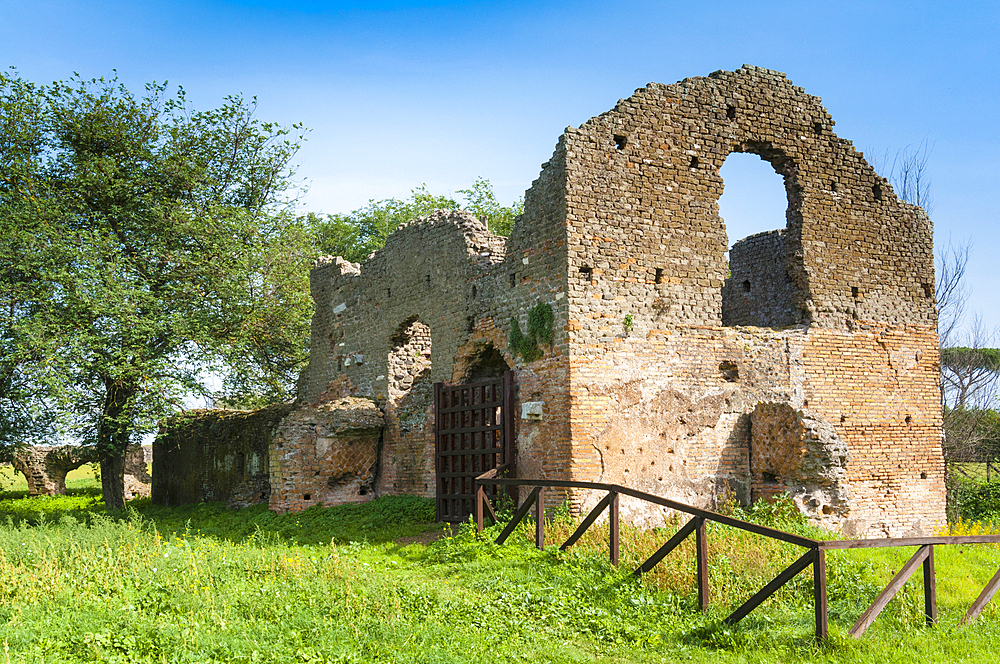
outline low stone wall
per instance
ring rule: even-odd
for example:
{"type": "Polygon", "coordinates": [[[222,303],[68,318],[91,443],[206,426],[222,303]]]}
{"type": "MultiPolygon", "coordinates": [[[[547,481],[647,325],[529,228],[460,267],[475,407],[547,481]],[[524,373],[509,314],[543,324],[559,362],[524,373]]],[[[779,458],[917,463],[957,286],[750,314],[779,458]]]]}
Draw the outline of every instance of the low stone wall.
{"type": "Polygon", "coordinates": [[[174,506],[205,501],[224,501],[231,506],[241,507],[268,501],[270,496],[268,452],[274,430],[293,408],[293,404],[278,404],[254,411],[216,410],[192,410],[181,413],[164,421],[153,445],[153,476],[152,499],[155,504],[174,506]]]}

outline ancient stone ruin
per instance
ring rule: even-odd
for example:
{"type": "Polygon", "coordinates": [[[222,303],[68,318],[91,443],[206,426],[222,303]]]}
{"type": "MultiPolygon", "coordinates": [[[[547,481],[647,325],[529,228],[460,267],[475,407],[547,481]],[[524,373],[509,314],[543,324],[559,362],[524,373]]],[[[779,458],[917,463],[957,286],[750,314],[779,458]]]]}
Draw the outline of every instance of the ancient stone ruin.
{"type": "MultiPolygon", "coordinates": [[[[785,491],[816,521],[860,537],[929,533],[945,515],[931,222],[920,208],[902,202],[849,142],[837,136],[825,107],[780,73],[746,66],[668,85],[650,84],[578,128],[568,127],[525,198],[525,211],[508,239],[491,235],[482,222],[466,212],[439,212],[403,225],[361,266],[336,258],[320,259],[310,276],[315,307],[310,363],[300,382],[300,407],[271,434],[269,504],[276,510],[299,509],[320,500],[361,500],[388,493],[436,494],[434,383],[456,384],[513,370],[517,477],[613,482],[705,507],[731,495],[744,503],[785,491]],[[718,206],[723,161],[733,152],[756,154],[783,177],[788,203],[784,227],[736,242],[726,260],[727,234],[718,206]]],[[[622,514],[638,523],[661,525],[665,514],[623,500],[622,514]]],[[[574,510],[587,509],[599,498],[584,490],[547,500],[567,499],[574,510]]]]}
{"type": "MultiPolygon", "coordinates": [[[[73,446],[28,446],[14,450],[10,460],[15,469],[26,478],[29,496],[48,495],[64,495],[66,491],[66,477],[69,472],[86,464],[99,462],[98,456],[93,448],[84,448],[73,446]]],[[[141,445],[133,444],[126,450],[124,477],[124,494],[126,499],[137,497],[146,497],[150,495],[152,479],[147,469],[147,461],[145,450],[141,445]]]]}

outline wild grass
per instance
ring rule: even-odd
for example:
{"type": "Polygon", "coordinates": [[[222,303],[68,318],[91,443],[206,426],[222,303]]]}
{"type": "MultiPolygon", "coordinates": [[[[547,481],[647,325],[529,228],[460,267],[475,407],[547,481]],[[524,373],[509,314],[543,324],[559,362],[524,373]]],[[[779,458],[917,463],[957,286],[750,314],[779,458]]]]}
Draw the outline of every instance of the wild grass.
{"type": "MultiPolygon", "coordinates": [[[[987,477],[986,462],[961,462],[959,463],[953,463],[951,467],[955,470],[958,476],[963,479],[978,481],[986,481],[987,477]]],[[[1000,478],[1000,468],[998,468],[996,463],[991,464],[992,470],[990,474],[992,479],[996,479],[1000,478]]]]}
{"type": "MultiPolygon", "coordinates": [[[[259,507],[238,511],[214,503],[166,509],[138,499],[124,514],[106,514],[92,490],[54,499],[3,498],[0,507],[0,662],[676,662],[797,662],[992,661],[1000,633],[1000,612],[991,604],[976,624],[959,629],[959,618],[1000,564],[1000,548],[993,546],[937,547],[939,627],[924,628],[919,573],[860,640],[848,639],[845,632],[913,550],[836,551],[828,556],[831,640],[819,645],[812,638],[811,574],[802,574],[738,625],[724,628],[722,618],[800,554],[801,549],[716,525],[709,530],[712,608],[702,614],[695,605],[693,544],[687,542],[641,580],[630,572],[680,525],[649,532],[622,526],[622,564],[617,570],[607,562],[607,525],[597,526],[566,553],[557,549],[576,524],[563,513],[546,524],[548,548],[537,551],[527,523],[503,547],[493,544],[498,525],[480,534],[467,525],[450,532],[433,523],[432,501],[410,497],[389,497],[366,503],[276,516],[259,507]],[[429,544],[402,544],[399,538],[440,533],[446,536],[429,544]]],[[[757,506],[736,515],[804,535],[825,537],[781,504],[757,506]]],[[[956,523],[955,535],[993,529],[991,525],[956,523]]]]}

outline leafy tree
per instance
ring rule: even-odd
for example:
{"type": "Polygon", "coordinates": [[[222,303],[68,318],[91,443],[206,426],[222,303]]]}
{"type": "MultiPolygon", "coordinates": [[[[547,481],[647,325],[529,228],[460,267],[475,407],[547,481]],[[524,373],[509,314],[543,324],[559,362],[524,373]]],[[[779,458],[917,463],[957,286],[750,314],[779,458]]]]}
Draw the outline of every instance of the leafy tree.
{"type": "Polygon", "coordinates": [[[940,350],[944,406],[944,425],[945,433],[944,450],[950,476],[962,470],[955,463],[976,462],[990,463],[1000,454],[1000,415],[993,408],[996,404],[997,388],[1000,383],[1000,348],[950,347],[940,350]]]}
{"type": "Polygon", "coordinates": [[[985,400],[984,405],[989,406],[994,399],[997,384],[1000,379],[1000,348],[990,348],[948,347],[940,349],[940,356],[943,384],[947,393],[951,394],[956,408],[965,408],[985,400]]]}
{"type": "MultiPolygon", "coordinates": [[[[1,368],[14,367],[14,390],[43,385],[34,405],[60,413],[73,426],[67,433],[98,450],[106,506],[123,508],[124,451],[129,443],[199,385],[206,366],[225,369],[230,389],[262,385],[253,395],[267,400],[285,396],[306,357],[310,308],[306,279],[313,251],[308,227],[288,213],[289,163],[301,138],[299,125],[288,128],[254,118],[255,101],[229,96],[218,110],[193,111],[180,88],[170,96],[165,84],[151,84],[137,97],[114,78],[58,82],[45,86],[32,86],[13,71],[0,75],[0,109],[2,113],[0,213],[4,242],[0,251],[5,311],[1,368]]],[[[24,430],[25,415],[8,411],[4,418],[24,430]]]]}
{"type": "Polygon", "coordinates": [[[61,358],[52,345],[24,323],[48,315],[43,304],[52,297],[52,286],[35,278],[46,262],[26,249],[35,236],[44,234],[46,220],[24,212],[38,206],[31,187],[34,156],[43,141],[39,109],[35,101],[39,90],[29,82],[0,74],[0,239],[0,332],[0,457],[8,458],[15,447],[27,440],[44,441],[54,437],[58,418],[52,400],[62,383],[61,358]]]}
{"type": "Polygon", "coordinates": [[[496,235],[509,236],[516,220],[524,211],[524,204],[523,197],[517,200],[510,206],[501,206],[496,200],[492,185],[489,181],[482,177],[478,177],[469,189],[457,191],[465,195],[466,203],[465,208],[487,223],[490,231],[496,235]]]}
{"type": "MultiPolygon", "coordinates": [[[[368,205],[348,214],[319,215],[311,213],[305,217],[305,222],[315,230],[318,249],[321,254],[341,256],[353,262],[362,262],[373,252],[383,247],[388,236],[401,224],[439,209],[452,210],[460,208],[460,204],[451,197],[431,194],[424,184],[412,190],[409,198],[402,200],[392,198],[379,201],[370,201],[368,205]]],[[[476,179],[470,189],[457,191],[465,196],[465,208],[485,221],[492,232],[505,236],[509,234],[517,217],[523,213],[523,200],[519,200],[510,206],[502,206],[497,202],[490,182],[482,177],[476,179]]]]}

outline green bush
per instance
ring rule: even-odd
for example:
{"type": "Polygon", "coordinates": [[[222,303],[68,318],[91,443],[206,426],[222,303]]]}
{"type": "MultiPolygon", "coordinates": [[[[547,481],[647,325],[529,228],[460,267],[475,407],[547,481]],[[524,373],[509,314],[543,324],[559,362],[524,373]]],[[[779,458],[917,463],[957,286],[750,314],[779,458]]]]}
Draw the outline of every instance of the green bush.
{"type": "Polygon", "coordinates": [[[980,480],[963,480],[959,481],[954,493],[955,503],[958,514],[963,521],[990,521],[1000,524],[1000,482],[988,482],[980,480]]]}
{"type": "Polygon", "coordinates": [[[527,334],[522,332],[516,318],[511,318],[510,325],[509,344],[511,349],[529,363],[541,358],[543,354],[539,344],[551,344],[554,334],[553,330],[554,314],[551,305],[540,302],[533,307],[529,313],[527,327],[527,334]]]}

